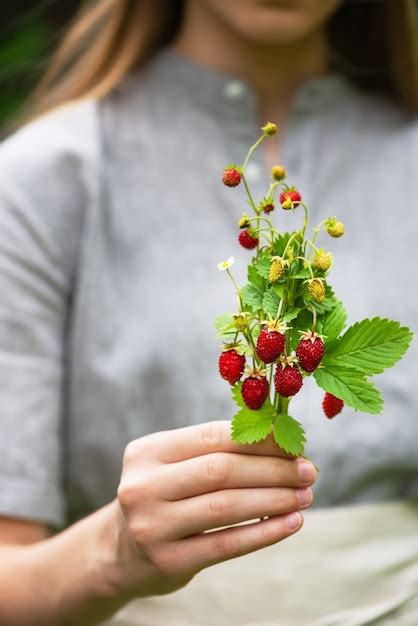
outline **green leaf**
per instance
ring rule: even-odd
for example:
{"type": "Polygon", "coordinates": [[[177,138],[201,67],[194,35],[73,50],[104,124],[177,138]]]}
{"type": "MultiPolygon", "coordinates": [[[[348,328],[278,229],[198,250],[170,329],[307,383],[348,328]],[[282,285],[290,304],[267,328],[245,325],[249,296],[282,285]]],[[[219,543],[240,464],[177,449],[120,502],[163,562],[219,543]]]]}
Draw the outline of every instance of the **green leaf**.
{"type": "Polygon", "coordinates": [[[295,350],[301,336],[299,331],[304,331],[308,330],[312,328],[313,319],[312,312],[305,308],[299,312],[299,313],[292,323],[292,328],[290,332],[290,346],[292,351],[295,350]]]}
{"type": "Polygon", "coordinates": [[[382,412],[383,406],[383,400],[377,388],[369,381],[365,377],[362,373],[354,369],[350,369],[336,365],[332,365],[326,364],[326,366],[320,367],[314,372],[314,376],[317,383],[321,388],[344,401],[346,405],[363,412],[374,414],[378,414],[382,412]]]}
{"type": "Polygon", "coordinates": [[[274,437],[277,444],[286,452],[295,456],[299,456],[303,454],[304,450],[304,445],[306,441],[305,433],[300,423],[289,415],[283,413],[274,416],[274,437]]]}
{"type": "Polygon", "coordinates": [[[270,270],[271,262],[271,256],[269,251],[266,251],[260,255],[255,264],[256,270],[261,277],[268,280],[270,270]]]}
{"type": "Polygon", "coordinates": [[[218,333],[221,333],[232,324],[234,323],[234,319],[232,314],[228,313],[225,313],[217,315],[214,321],[214,325],[218,333]]]}
{"type": "Polygon", "coordinates": [[[233,398],[240,409],[234,416],[232,420],[232,428],[231,435],[233,441],[239,444],[251,444],[265,439],[271,431],[275,411],[269,399],[266,400],[262,408],[258,410],[250,410],[244,403],[241,394],[242,383],[238,383],[232,387],[233,398]]]}
{"type": "Polygon", "coordinates": [[[339,336],[344,329],[346,324],[347,316],[344,306],[341,301],[338,301],[335,307],[329,312],[325,316],[318,324],[318,330],[325,338],[325,342],[327,346],[339,336]]]}
{"type": "Polygon", "coordinates": [[[293,279],[306,279],[310,278],[311,275],[308,269],[303,269],[293,274],[292,272],[291,277],[293,279]]]}
{"type": "Polygon", "coordinates": [[[411,341],[413,336],[409,328],[400,326],[398,322],[377,317],[372,319],[366,319],[356,323],[348,329],[338,342],[332,346],[326,358],[326,365],[350,367],[355,369],[366,375],[380,374],[385,369],[393,366],[405,353],[411,341]]]}
{"type": "Polygon", "coordinates": [[[238,407],[244,407],[246,406],[243,400],[241,392],[242,384],[242,382],[237,383],[231,387],[232,395],[234,401],[238,407]]]}
{"type": "Polygon", "coordinates": [[[249,265],[248,268],[247,275],[249,283],[251,283],[254,287],[260,291],[264,291],[264,281],[253,265],[249,265]]]}
{"type": "Polygon", "coordinates": [[[283,317],[283,321],[286,322],[290,322],[296,318],[297,318],[298,315],[301,309],[296,307],[287,311],[283,317]]]}
{"type": "Polygon", "coordinates": [[[284,296],[287,284],[287,283],[286,279],[284,282],[280,283],[275,283],[272,287],[272,288],[278,297],[281,298],[284,296]]]}
{"type": "MultiPolygon", "coordinates": [[[[274,255],[281,256],[282,256],[288,242],[290,238],[294,233],[290,233],[283,233],[279,235],[274,242],[273,247],[273,249],[274,255]]],[[[297,237],[296,236],[291,245],[299,238],[297,237]]]]}
{"type": "Polygon", "coordinates": [[[274,288],[270,288],[264,293],[262,305],[264,311],[267,316],[269,315],[275,318],[277,315],[280,299],[275,293],[274,288]]]}
{"type": "Polygon", "coordinates": [[[257,311],[262,308],[262,304],[263,294],[258,288],[251,284],[246,284],[241,290],[241,295],[243,303],[252,309],[250,310],[257,311]]]}

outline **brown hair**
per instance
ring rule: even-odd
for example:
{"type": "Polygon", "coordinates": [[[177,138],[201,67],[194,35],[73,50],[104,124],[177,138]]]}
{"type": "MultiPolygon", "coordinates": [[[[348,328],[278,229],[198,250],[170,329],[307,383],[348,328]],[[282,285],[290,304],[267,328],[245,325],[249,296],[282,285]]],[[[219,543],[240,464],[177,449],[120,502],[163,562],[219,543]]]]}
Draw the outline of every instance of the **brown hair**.
{"type": "MultiPolygon", "coordinates": [[[[31,118],[67,102],[86,96],[100,98],[111,92],[128,72],[142,65],[161,48],[169,44],[175,37],[181,25],[185,0],[98,0],[87,2],[70,27],[57,50],[46,73],[34,94],[31,105],[31,118]]],[[[370,2],[366,0],[346,0],[328,24],[328,36],[334,65],[361,86],[385,92],[396,98],[400,104],[418,114],[418,49],[416,0],[385,0],[370,2]]]]}

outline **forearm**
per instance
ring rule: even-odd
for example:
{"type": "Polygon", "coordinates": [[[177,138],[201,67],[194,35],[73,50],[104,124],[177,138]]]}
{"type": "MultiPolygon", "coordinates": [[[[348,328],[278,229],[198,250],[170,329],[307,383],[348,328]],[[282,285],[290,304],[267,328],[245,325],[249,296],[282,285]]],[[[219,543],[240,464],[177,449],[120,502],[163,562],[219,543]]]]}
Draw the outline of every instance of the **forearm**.
{"type": "Polygon", "coordinates": [[[92,626],[109,617],[130,599],[119,594],[114,583],[116,579],[116,527],[113,502],[53,537],[29,546],[4,545],[0,549],[0,623],[10,626],[92,626]]]}

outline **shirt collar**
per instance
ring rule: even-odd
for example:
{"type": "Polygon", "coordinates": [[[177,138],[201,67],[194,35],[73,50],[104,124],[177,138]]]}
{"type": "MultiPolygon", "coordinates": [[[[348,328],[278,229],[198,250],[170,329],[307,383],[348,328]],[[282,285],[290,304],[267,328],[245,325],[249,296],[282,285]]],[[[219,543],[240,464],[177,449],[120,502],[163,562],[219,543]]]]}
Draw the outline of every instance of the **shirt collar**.
{"type": "MultiPolygon", "coordinates": [[[[257,97],[253,87],[239,76],[220,71],[200,64],[190,59],[171,47],[166,47],[156,55],[151,64],[153,72],[163,82],[174,87],[184,87],[188,97],[195,100],[199,106],[228,116],[229,110],[236,121],[241,114],[245,117],[250,113],[255,113],[257,108],[257,97]]],[[[346,77],[342,74],[333,70],[327,74],[309,79],[298,90],[293,100],[292,115],[300,116],[336,107],[354,88],[346,77]]]]}

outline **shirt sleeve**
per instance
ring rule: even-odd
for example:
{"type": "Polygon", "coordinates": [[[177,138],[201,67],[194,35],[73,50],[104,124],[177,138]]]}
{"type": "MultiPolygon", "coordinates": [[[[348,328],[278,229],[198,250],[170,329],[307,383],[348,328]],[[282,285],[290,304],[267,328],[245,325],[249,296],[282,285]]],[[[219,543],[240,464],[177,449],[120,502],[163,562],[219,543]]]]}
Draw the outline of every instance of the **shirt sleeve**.
{"type": "Polygon", "coordinates": [[[78,262],[77,253],[86,211],[92,199],[97,145],[95,134],[95,109],[93,101],[64,107],[23,128],[1,144],[0,151],[0,515],[41,522],[59,528],[66,525],[65,472],[65,423],[66,417],[65,394],[68,356],[67,343],[68,329],[71,323],[71,294],[78,262]]]}

